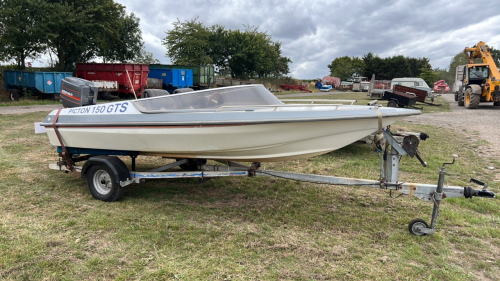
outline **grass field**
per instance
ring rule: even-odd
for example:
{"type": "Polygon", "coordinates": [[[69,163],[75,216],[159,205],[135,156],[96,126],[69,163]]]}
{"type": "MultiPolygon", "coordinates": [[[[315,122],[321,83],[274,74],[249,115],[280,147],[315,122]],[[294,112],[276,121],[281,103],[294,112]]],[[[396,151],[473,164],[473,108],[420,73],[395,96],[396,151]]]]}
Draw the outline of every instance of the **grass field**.
{"type": "MultiPolygon", "coordinates": [[[[333,186],[271,178],[218,178],[202,183],[192,179],[148,181],[142,184],[129,186],[120,202],[108,203],[92,199],[85,182],[71,174],[47,169],[59,159],[44,134],[34,135],[33,122],[41,121],[47,113],[39,112],[20,115],[0,115],[0,280],[497,280],[500,275],[500,216],[498,199],[448,199],[443,201],[435,235],[423,237],[411,236],[407,229],[408,222],[420,217],[430,222],[432,204],[410,197],[391,198],[387,191],[357,187],[333,186]]],[[[424,169],[416,159],[402,157],[400,181],[436,183],[442,162],[450,162],[452,154],[459,153],[457,164],[447,167],[446,185],[469,185],[468,178],[474,177],[487,181],[493,191],[499,192],[497,170],[489,170],[489,166],[500,167],[499,160],[479,158],[473,149],[486,144],[473,131],[461,132],[469,137],[457,138],[454,131],[436,127],[399,122],[393,128],[427,132],[431,137],[420,145],[421,155],[430,166],[424,169]]],[[[268,169],[359,178],[378,179],[380,158],[368,145],[352,144],[340,150],[310,159],[262,164],[268,169]]],[[[159,158],[140,156],[137,161],[138,170],[143,170],[170,162],[159,158]]],[[[354,98],[362,105],[368,101],[360,94],[338,95],[317,98],[354,98]]],[[[449,106],[438,107],[426,106],[422,112],[449,111],[449,106]]]]}

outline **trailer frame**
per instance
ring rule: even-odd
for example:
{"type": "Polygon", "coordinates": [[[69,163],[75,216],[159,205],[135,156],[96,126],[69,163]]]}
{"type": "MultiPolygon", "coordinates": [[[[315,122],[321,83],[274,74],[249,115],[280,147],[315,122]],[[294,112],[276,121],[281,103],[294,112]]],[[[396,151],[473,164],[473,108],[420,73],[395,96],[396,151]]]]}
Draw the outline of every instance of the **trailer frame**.
{"type": "Polygon", "coordinates": [[[55,164],[49,164],[50,169],[72,172],[87,180],[90,191],[95,198],[104,201],[116,201],[122,197],[126,186],[135,183],[141,183],[146,180],[157,179],[186,178],[199,178],[201,182],[214,177],[249,176],[264,176],[334,185],[362,186],[393,191],[412,196],[428,202],[433,202],[433,207],[430,227],[425,220],[419,219],[412,220],[408,226],[409,232],[418,236],[434,234],[440,206],[440,202],[446,198],[466,197],[465,198],[477,197],[494,198],[495,194],[487,189],[487,184],[477,179],[471,179],[471,182],[481,185],[483,189],[477,190],[470,187],[444,186],[444,179],[446,172],[445,166],[454,164],[456,158],[454,154],[452,162],[444,163],[439,173],[438,185],[428,184],[399,182],[399,165],[401,156],[407,155],[418,159],[424,167],[428,166],[420,157],[418,153],[418,146],[421,139],[425,140],[428,136],[424,134],[419,135],[414,133],[400,134],[392,133],[388,127],[372,139],[385,139],[384,150],[381,142],[372,142],[379,150],[384,151],[384,155],[381,159],[380,179],[376,180],[360,179],[297,173],[260,169],[260,163],[256,162],[249,166],[230,161],[217,161],[226,165],[208,165],[204,161],[189,159],[178,159],[174,162],[145,172],[136,171],[136,165],[135,160],[140,152],[128,151],[119,151],[62,147],[57,147],[62,159],[55,164]],[[163,172],[173,168],[188,164],[197,167],[197,171],[183,171],[163,172]],[[126,166],[118,156],[130,156],[132,160],[131,172],[126,166]],[[84,166],[74,166],[73,163],[86,161],[84,166]]]}

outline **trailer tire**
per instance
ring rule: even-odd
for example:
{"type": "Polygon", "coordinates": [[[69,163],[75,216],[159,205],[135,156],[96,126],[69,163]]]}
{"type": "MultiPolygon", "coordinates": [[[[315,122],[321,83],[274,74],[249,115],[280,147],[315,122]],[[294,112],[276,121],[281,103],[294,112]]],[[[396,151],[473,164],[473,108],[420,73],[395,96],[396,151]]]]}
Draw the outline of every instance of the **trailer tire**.
{"type": "Polygon", "coordinates": [[[466,92],[465,93],[464,104],[467,109],[476,109],[479,107],[480,99],[480,95],[476,94],[473,93],[472,88],[467,88],[466,92]]]}
{"type": "Polygon", "coordinates": [[[98,92],[98,99],[107,100],[111,100],[119,98],[119,94],[117,92],[117,95],[113,95],[111,92],[105,91],[107,92],[98,92]]]}
{"type": "Polygon", "coordinates": [[[176,89],[171,93],[173,94],[177,94],[181,93],[190,92],[194,91],[194,89],[190,88],[179,88],[181,89],[176,89]]]}
{"type": "Polygon", "coordinates": [[[115,176],[109,167],[105,165],[98,164],[92,165],[87,173],[87,181],[89,189],[93,197],[96,199],[108,202],[112,202],[121,199],[125,191],[125,187],[120,186],[120,184],[116,182],[115,176]]]}
{"type": "Polygon", "coordinates": [[[397,102],[396,102],[392,100],[388,102],[387,107],[397,107],[398,106],[397,102]]]}
{"type": "Polygon", "coordinates": [[[10,100],[13,101],[19,101],[20,99],[21,94],[19,90],[11,90],[10,93],[10,100]]]}
{"type": "Polygon", "coordinates": [[[459,93],[457,93],[457,96],[458,106],[464,106],[464,99],[463,94],[459,93]]]}
{"type": "Polygon", "coordinates": [[[428,223],[421,219],[415,219],[410,222],[408,226],[408,229],[411,234],[418,236],[425,236],[426,234],[420,231],[419,230],[420,227],[423,227],[428,228],[428,223]]]}

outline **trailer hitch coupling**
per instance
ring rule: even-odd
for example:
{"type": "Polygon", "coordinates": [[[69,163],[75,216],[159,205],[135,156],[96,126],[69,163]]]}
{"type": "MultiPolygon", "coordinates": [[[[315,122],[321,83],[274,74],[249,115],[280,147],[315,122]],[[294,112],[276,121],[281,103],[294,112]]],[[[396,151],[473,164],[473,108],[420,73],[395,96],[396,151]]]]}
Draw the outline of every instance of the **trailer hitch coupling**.
{"type": "Polygon", "coordinates": [[[477,197],[494,198],[495,198],[495,196],[494,192],[490,191],[487,190],[487,185],[486,183],[476,179],[472,178],[471,177],[470,181],[479,185],[483,186],[483,190],[476,190],[470,187],[464,187],[464,194],[465,198],[471,198],[475,196],[477,197]]]}

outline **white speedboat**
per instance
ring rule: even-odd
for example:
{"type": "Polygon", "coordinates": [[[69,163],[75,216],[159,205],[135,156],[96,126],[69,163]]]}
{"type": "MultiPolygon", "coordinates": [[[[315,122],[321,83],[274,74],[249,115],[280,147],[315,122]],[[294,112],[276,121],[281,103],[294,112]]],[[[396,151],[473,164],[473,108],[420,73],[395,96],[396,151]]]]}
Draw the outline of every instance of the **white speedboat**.
{"type": "MultiPolygon", "coordinates": [[[[151,155],[175,158],[207,159],[257,162],[278,161],[309,157],[330,152],[354,142],[378,130],[381,122],[384,127],[408,116],[422,114],[417,110],[394,108],[333,104],[285,104],[278,99],[261,84],[218,88],[128,101],[122,101],[62,109],[51,112],[44,120],[41,125],[45,127],[52,145],[61,147],[61,141],[66,148],[76,148],[121,151],[134,151],[141,155],[151,155]]],[[[87,99],[66,90],[60,94],[77,101],[87,99]]],[[[88,98],[90,105],[93,97],[88,98]]]]}

